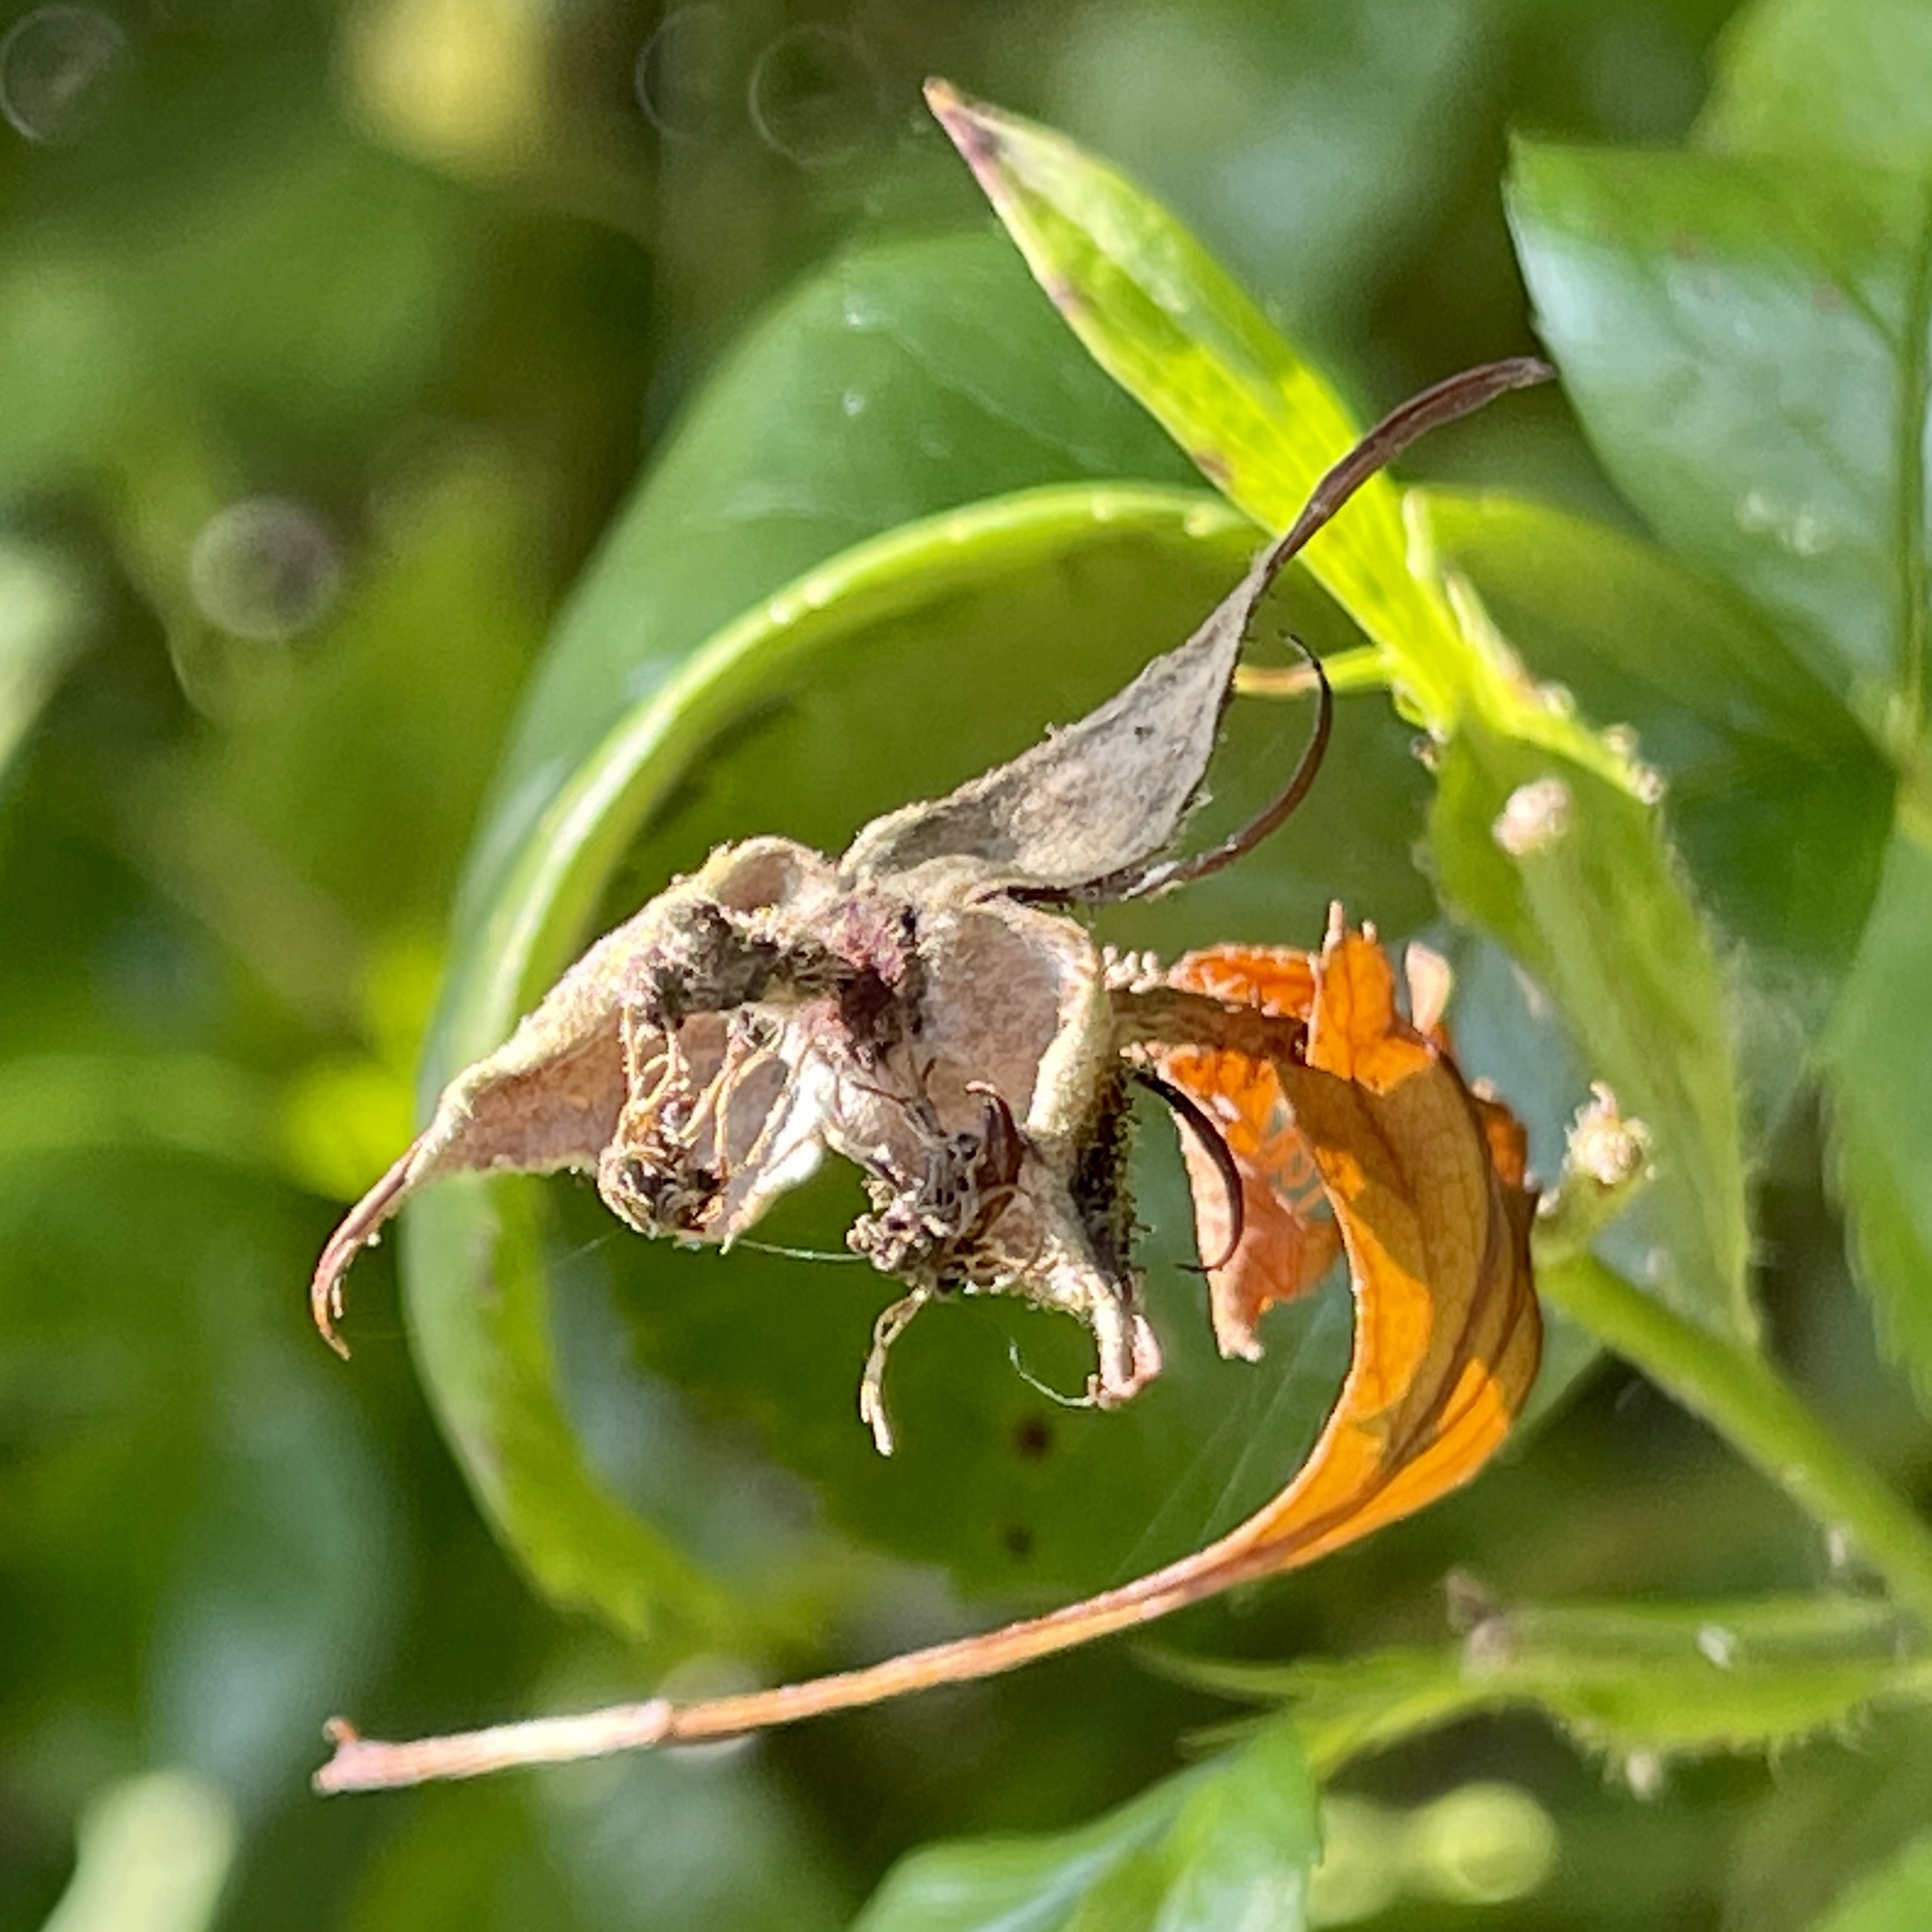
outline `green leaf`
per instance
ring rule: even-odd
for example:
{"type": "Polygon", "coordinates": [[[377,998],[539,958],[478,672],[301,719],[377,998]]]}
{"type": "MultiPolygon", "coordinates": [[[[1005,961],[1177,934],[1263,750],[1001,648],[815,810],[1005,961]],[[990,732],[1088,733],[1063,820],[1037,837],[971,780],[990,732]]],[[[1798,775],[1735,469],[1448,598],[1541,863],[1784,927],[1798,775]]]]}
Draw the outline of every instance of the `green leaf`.
{"type": "MultiPolygon", "coordinates": [[[[1205,474],[1266,527],[1284,528],[1321,474],[1355,441],[1355,425],[1330,384],[1302,359],[1188,231],[1139,187],[1054,130],[957,96],[944,82],[932,82],[926,91],[933,111],[969,165],[1041,284],[1099,364],[1156,418],[1205,474]]],[[[1341,565],[1365,601],[1375,601],[1374,565],[1401,556],[1391,489],[1367,488],[1355,516],[1383,554],[1350,557],[1341,565]]]]}
{"type": "Polygon", "coordinates": [[[1760,0],[1738,16],[1726,34],[1717,83],[1697,130],[1703,144],[1731,152],[1834,157],[1924,174],[1932,165],[1932,15],[1918,0],[1760,0]]]}
{"type": "Polygon", "coordinates": [[[1539,320],[1596,451],[1618,485],[1679,551],[1749,597],[1895,757],[1907,754],[1923,722],[1929,596],[1925,476],[1932,246],[1924,189],[1908,178],[1826,164],[1518,146],[1509,186],[1509,212],[1539,320]]]}
{"type": "Polygon", "coordinates": [[[1254,1925],[1290,1932],[1304,1923],[1308,1879],[1319,1850],[1317,1795],[1298,1745],[1287,1726],[1265,1728],[1240,1750],[1165,1782],[1098,1821],[1071,1832],[1026,1839],[995,1839],[926,1848],[900,1861],[857,1922],[854,1932],[1218,1932],[1218,1928],[1254,1925]]]}
{"type": "Polygon", "coordinates": [[[1832,1164],[1836,1184],[1848,1216],[1855,1272],[1876,1305],[1884,1337],[1926,1405],[1932,1405],[1932,1063],[1923,1050],[1928,990],[1927,961],[1932,958],[1932,849],[1902,827],[1892,839],[1879,895],[1822,1049],[1832,1127],[1832,1164]]]}
{"type": "Polygon", "coordinates": [[[1593,1751],[1678,1754],[1761,1748],[1840,1725],[1877,1702],[1923,1703],[1932,1692],[1923,1664],[1897,1660],[1898,1622],[1888,1607],[1844,1598],[1798,1598],[1706,1604],[1514,1606],[1489,1613],[1460,1645],[1388,1650],[1346,1659],[1316,1658],[1283,1665],[1176,1663],[1176,1674],[1210,1689],[1283,1704],[1316,1772],[1325,1779],[1350,1760],[1474,1714],[1526,1706],[1541,1709],[1593,1751]]]}
{"type": "MultiPolygon", "coordinates": [[[[870,813],[1009,754],[1054,716],[1076,715],[1187,627],[1242,569],[1247,529],[1191,494],[1080,489],[1046,491],[950,515],[853,550],[711,642],[657,703],[641,706],[572,783],[502,899],[504,930],[548,944],[561,909],[591,903],[623,865],[615,897],[627,907],[728,835],[777,830],[835,847],[870,813]],[[981,701],[965,706],[954,688],[959,664],[972,663],[981,701]],[[943,744],[924,722],[944,713],[943,744]]],[[[1071,1326],[983,1305],[939,1313],[907,1337],[893,1364],[902,1452],[884,1464],[853,1417],[853,1391],[880,1289],[870,1274],[746,1250],[725,1257],[626,1240],[599,1220],[564,1241],[593,1295],[614,1291],[635,1328],[658,1405],[668,1385],[708,1412],[734,1416],[772,1457],[811,1479],[838,1522],[901,1554],[943,1564],[975,1586],[1088,1587],[1192,1547],[1285,1481],[1330,1398],[1344,1327],[1339,1303],[1320,1314],[1323,1344],[1262,1375],[1214,1356],[1196,1285],[1172,1269],[1187,1219],[1172,1167],[1144,1197],[1168,1368],[1156,1390],[1119,1416],[1057,1412],[1008,1358],[1017,1347],[1031,1375],[1076,1389],[1088,1370],[1071,1326]]],[[[555,1454],[526,1439],[486,1458],[486,1440],[556,1389],[539,1253],[500,1244],[534,1240],[537,1190],[450,1183],[428,1194],[408,1233],[412,1326],[459,1443],[484,1469],[491,1506],[539,1574],[588,1598],[604,1543],[543,1496],[560,1483],[555,1454]],[[478,1301],[471,1257],[499,1242],[494,1295],[478,1301]]],[[[1362,737],[1344,724],[1353,754],[1305,829],[1311,849],[1355,842],[1393,919],[1424,919],[1429,900],[1407,857],[1419,817],[1421,776],[1395,729],[1362,737]]],[[[1130,936],[1167,945],[1226,932],[1239,908],[1260,905],[1259,931],[1288,938],[1318,928],[1328,885],[1288,841],[1240,885],[1142,914],[1130,936]]],[[[850,1203],[830,1178],[772,1239],[837,1251],[850,1203]]],[[[659,1484],[638,1501],[694,1543],[711,1537],[703,1496],[659,1484]]],[[[562,1440],[568,1418],[552,1393],[544,1440],[562,1440]]],[[[1279,706],[1252,706],[1246,725],[1279,731],[1279,706]]],[[[1263,748],[1236,732],[1234,775],[1263,748]]]]}
{"type": "Polygon", "coordinates": [[[1634,729],[1643,760],[1664,779],[1663,816],[1702,912],[1724,931],[1743,1062],[1759,1133],[1776,1121],[1806,1073],[1808,1055],[1853,955],[1876,886],[1892,816],[1892,774],[1835,702],[1749,607],[1698,578],[1658,547],[1544,506],[1499,495],[1425,493],[1428,526],[1445,565],[1469,578],[1493,617],[1538,672],[1572,692],[1587,715],[1634,729]]]}
{"type": "MultiPolygon", "coordinates": [[[[1593,716],[1635,728],[1643,757],[1666,782],[1660,812],[1702,913],[1726,939],[1720,973],[1643,809],[1593,777],[1564,776],[1576,801],[1568,841],[1569,890],[1555,873],[1556,848],[1511,862],[1489,833],[1511,785],[1533,780],[1519,752],[1469,734],[1445,756],[1436,842],[1445,888],[1534,967],[1570,1020],[1586,1065],[1660,1134],[1659,1183],[1610,1236],[1607,1250],[1648,1286],[1652,1253],[1673,1256],[1664,1292],[1681,1311],[1748,1335],[1753,1328],[1744,1291],[1748,1252],[1738,1120],[1728,1097],[1733,1052],[1749,1098],[1748,1145],[1760,1145],[1802,1086],[1869,911],[1892,815],[1892,774],[1835,702],[1749,607],[1699,579],[1658,548],[1554,510],[1510,498],[1426,493],[1428,527],[1446,566],[1465,576],[1541,676],[1557,679],[1593,716]],[[1600,896],[1587,875],[1594,866],[1621,866],[1622,884],[1600,896]],[[1614,987],[1589,982],[1606,963],[1618,976],[1614,987]]],[[[1513,1096],[1512,1066],[1497,1058],[1488,1067],[1513,1096]]]]}
{"type": "Polygon", "coordinates": [[[1815,1932],[1919,1932],[1932,1918],[1932,1832],[1913,1840],[1887,1870],[1873,1874],[1857,1885],[1816,1924],[1815,1932]]]}
{"type": "Polygon", "coordinates": [[[899,1862],[854,1925],[855,1932],[1056,1932],[1073,1924],[1084,1899],[1170,1829],[1193,1773],[1165,1782],[1091,1824],[1052,1836],[995,1839],[926,1848],[899,1862]]]}
{"type": "Polygon", "coordinates": [[[1166,1881],[1158,1910],[1148,1921],[1162,1932],[1217,1932],[1223,1927],[1265,1926],[1286,1932],[1303,1922],[1309,1874],[1319,1853],[1318,1794],[1297,1740],[1284,1729],[1261,1731],[1246,1749],[1198,1783],[1184,1801],[1167,1839],[1154,1853],[1166,1881]]]}

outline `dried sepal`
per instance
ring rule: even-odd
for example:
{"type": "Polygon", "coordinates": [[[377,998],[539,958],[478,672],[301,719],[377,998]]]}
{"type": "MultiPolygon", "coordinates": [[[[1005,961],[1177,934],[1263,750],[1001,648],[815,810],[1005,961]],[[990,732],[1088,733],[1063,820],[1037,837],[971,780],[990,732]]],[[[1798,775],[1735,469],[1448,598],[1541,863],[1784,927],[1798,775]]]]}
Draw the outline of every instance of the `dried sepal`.
{"type": "Polygon", "coordinates": [[[635,1104],[640,1069],[665,1050],[665,1034],[641,1018],[660,985],[700,971],[743,973],[739,958],[703,960],[703,935],[782,905],[809,912],[815,898],[832,894],[831,869],[814,853],[783,840],[760,840],[720,851],[694,879],[679,881],[632,918],[597,941],[564,975],[499,1050],[466,1069],[444,1088],[428,1127],[340,1225],[322,1252],[311,1286],[311,1309],[318,1328],[340,1354],[348,1351],[333,1326],[343,1315],[342,1281],[350,1265],[413,1192],[433,1180],[461,1171],[600,1170],[635,1104]]]}
{"type": "Polygon", "coordinates": [[[1308,751],[1276,800],[1212,852],[1163,861],[1199,795],[1247,637],[1261,603],[1284,569],[1365,482],[1418,437],[1513,389],[1548,380],[1555,371],[1535,358],[1518,358],[1466,371],[1430,387],[1395,410],[1321,478],[1292,526],[1259,554],[1244,579],[1184,644],[1155,660],[1115,697],[1007,764],[959,787],[942,799],[906,806],[862,828],[842,863],[849,879],[938,866],[1026,898],[1092,903],[1142,897],[1186,883],[1239,858],[1283,822],[1312,783],[1328,744],[1332,695],[1316,662],[1317,723],[1308,751]]]}

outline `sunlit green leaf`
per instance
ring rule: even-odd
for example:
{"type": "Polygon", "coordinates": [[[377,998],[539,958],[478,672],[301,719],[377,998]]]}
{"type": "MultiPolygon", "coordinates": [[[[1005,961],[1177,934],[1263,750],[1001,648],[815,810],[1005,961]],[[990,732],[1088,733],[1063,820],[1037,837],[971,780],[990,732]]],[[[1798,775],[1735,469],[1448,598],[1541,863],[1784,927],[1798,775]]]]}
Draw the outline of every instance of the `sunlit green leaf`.
{"type": "Polygon", "coordinates": [[[1057,1932],[1070,1924],[1090,1892],[1168,1831],[1186,1791],[1185,1780],[1177,1779],[1159,1786],[1092,1824],[1049,1837],[994,1839],[954,1846],[934,1846],[913,1854],[889,1876],[856,1924],[855,1932],[1057,1932]]]}
{"type": "MultiPolygon", "coordinates": [[[[1326,378],[1300,356],[1177,220],[1134,184],[1055,131],[956,97],[934,84],[933,108],[975,172],[1039,282],[1099,364],[1154,416],[1210,480],[1265,529],[1285,529],[1322,474],[1355,442],[1360,428],[1326,378]]],[[[1410,574],[1396,487],[1378,478],[1365,486],[1337,525],[1307,552],[1309,570],[1402,668],[1426,713],[1439,716],[1450,702],[1428,656],[1445,628],[1443,613],[1410,574]]]]}
{"type": "Polygon", "coordinates": [[[1931,233],[1917,181],[1830,164],[1518,146],[1508,192],[1510,212],[1541,331],[1562,364],[1567,388],[1607,470],[1674,547],[1745,593],[1871,729],[1901,754],[1918,732],[1929,627],[1925,461],[1931,233]]]}

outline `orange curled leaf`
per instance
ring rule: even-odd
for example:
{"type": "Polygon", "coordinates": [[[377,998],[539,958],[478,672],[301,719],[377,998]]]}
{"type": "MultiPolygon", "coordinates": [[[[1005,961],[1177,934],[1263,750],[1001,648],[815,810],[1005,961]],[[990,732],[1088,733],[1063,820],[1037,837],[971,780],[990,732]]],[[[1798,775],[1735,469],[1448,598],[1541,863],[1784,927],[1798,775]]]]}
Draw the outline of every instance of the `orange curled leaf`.
{"type": "MultiPolygon", "coordinates": [[[[1502,1439],[1535,1379],[1542,1337],[1527,1247],[1535,1197],[1525,1186],[1522,1130],[1503,1108],[1471,1094],[1435,1031],[1423,1032],[1398,1012],[1394,971],[1370,932],[1348,933],[1336,920],[1320,956],[1223,947],[1179,961],[1168,983],[1307,1021],[1306,1056],[1266,1066],[1321,1175],[1348,1259],[1357,1314],[1353,1353],[1340,1397],[1307,1464],[1285,1491],[1217,1546],[1223,1562],[1259,1570],[1298,1567],[1417,1509],[1471,1478],[1502,1439]]],[[[1200,1066],[1186,1050],[1164,1055],[1164,1076],[1208,1106],[1217,1091],[1196,1086],[1200,1066]]],[[[1251,1158],[1232,1145],[1245,1177],[1251,1158]]]]}
{"type": "MultiPolygon", "coordinates": [[[[1356,1316],[1352,1360],[1335,1406],[1306,1465],[1270,1503],[1207,1548],[1133,1582],[1046,1615],[833,1676],[683,1707],[660,1700],[594,1714],[395,1745],[344,1734],[316,1782],[322,1790],[368,1789],[553,1759],[725,1736],[982,1676],[1155,1619],[1248,1580],[1301,1567],[1421,1507],[1473,1477],[1502,1439],[1534,1381],[1542,1338],[1528,1248],[1534,1195],[1524,1184],[1522,1132],[1503,1108],[1471,1094],[1433,1026],[1424,1032],[1397,1010],[1394,973],[1370,931],[1348,932],[1336,915],[1321,954],[1220,947],[1178,962],[1167,987],[1194,997],[1202,1030],[1254,1010],[1282,1017],[1281,1050],[1268,1057],[1177,1043],[1168,1025],[1155,1054],[1165,1075],[1222,1123],[1245,1186],[1275,1201],[1308,1242],[1306,1203],[1272,1194],[1278,1179],[1312,1164],[1348,1259],[1356,1316]]],[[[1307,1248],[1291,1258],[1237,1252],[1227,1266],[1299,1292],[1306,1286],[1307,1248]]],[[[1200,1201],[1215,1201],[1218,1176],[1203,1176],[1200,1201]]]]}

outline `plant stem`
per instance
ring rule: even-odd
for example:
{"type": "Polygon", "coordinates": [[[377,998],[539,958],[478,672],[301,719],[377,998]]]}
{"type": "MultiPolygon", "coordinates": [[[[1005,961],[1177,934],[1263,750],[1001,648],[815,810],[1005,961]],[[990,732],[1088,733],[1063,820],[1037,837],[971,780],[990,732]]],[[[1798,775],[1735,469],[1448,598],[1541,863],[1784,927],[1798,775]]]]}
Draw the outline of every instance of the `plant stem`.
{"type": "Polygon", "coordinates": [[[1538,1287],[1550,1304],[1570,1316],[1711,1426],[1782,1489],[1821,1527],[1848,1533],[1900,1607],[1932,1631],[1932,1528],[1823,1421],[1756,1350],[1685,1320],[1589,1254],[1547,1260],[1538,1269],[1538,1287]]]}

